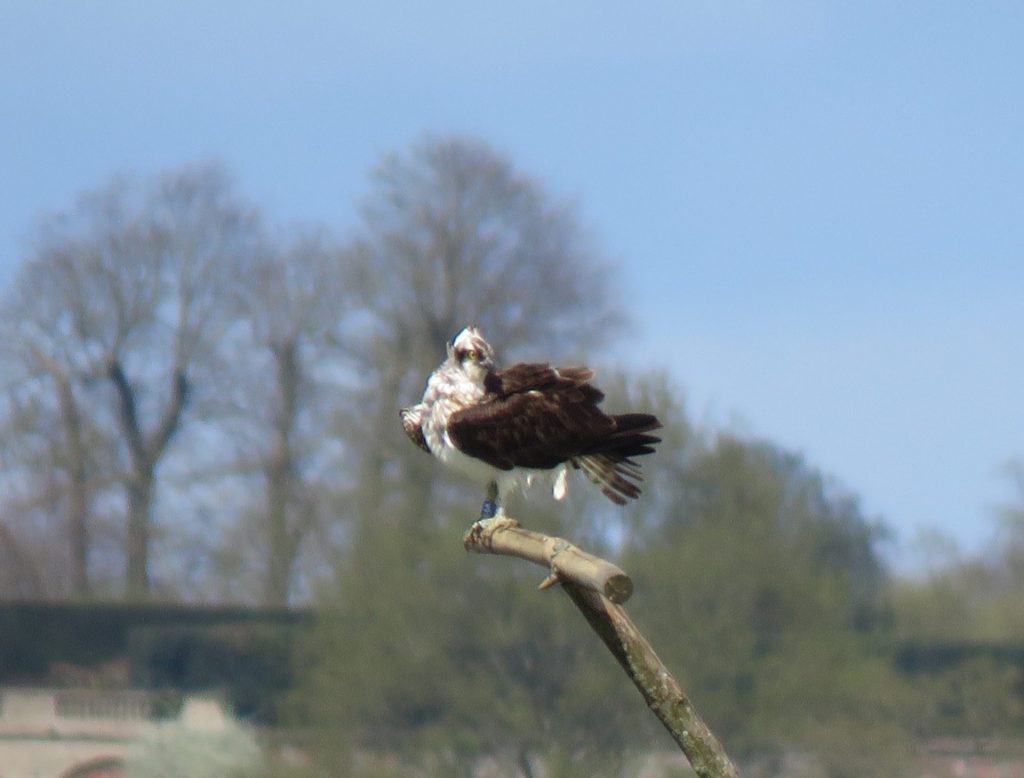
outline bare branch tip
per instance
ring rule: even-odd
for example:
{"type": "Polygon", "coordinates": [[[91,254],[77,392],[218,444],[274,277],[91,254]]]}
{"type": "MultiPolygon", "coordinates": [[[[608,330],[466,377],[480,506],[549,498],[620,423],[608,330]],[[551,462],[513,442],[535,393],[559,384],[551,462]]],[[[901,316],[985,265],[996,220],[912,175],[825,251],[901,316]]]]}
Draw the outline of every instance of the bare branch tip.
{"type": "Polygon", "coordinates": [[[560,581],[561,577],[557,571],[552,571],[538,586],[538,591],[543,591],[550,588],[560,581]]]}
{"type": "Polygon", "coordinates": [[[631,596],[633,592],[633,583],[631,578],[627,574],[623,573],[622,574],[614,575],[607,579],[603,588],[603,593],[605,597],[613,603],[620,605],[626,602],[631,596]]]}

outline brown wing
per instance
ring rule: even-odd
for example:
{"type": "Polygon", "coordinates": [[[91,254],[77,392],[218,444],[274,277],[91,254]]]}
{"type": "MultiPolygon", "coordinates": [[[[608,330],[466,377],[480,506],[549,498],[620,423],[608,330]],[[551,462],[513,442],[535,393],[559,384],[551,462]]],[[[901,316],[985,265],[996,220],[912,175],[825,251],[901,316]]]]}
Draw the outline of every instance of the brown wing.
{"type": "Polygon", "coordinates": [[[449,421],[448,432],[455,445],[465,453],[506,471],[514,466],[549,469],[581,455],[599,454],[617,461],[652,451],[651,445],[659,439],[641,433],[660,427],[655,417],[645,414],[631,414],[620,417],[608,416],[597,407],[604,394],[588,383],[594,372],[586,368],[553,368],[545,364],[519,364],[493,374],[487,380],[488,400],[453,414],[449,421]]]}
{"type": "Polygon", "coordinates": [[[604,397],[603,393],[587,383],[594,375],[594,371],[585,367],[554,368],[546,363],[520,363],[489,374],[485,380],[485,388],[489,394],[501,397],[507,397],[532,390],[544,390],[553,388],[576,387],[585,387],[594,403],[599,403],[604,397]]]}

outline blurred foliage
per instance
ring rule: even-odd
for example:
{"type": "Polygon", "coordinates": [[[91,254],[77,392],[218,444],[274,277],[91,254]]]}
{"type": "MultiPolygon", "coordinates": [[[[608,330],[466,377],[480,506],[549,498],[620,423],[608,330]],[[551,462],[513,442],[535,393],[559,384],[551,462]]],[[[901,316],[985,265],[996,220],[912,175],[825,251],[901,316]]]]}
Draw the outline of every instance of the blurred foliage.
{"type": "Polygon", "coordinates": [[[841,715],[870,721],[870,716],[855,713],[848,700],[870,685],[881,691],[889,680],[883,665],[872,660],[867,632],[873,621],[882,572],[872,550],[872,531],[849,497],[829,495],[821,477],[794,459],[765,444],[744,442],[724,434],[698,455],[681,475],[677,501],[647,535],[637,539],[626,564],[637,579],[637,618],[649,631],[666,660],[684,675],[710,721],[740,752],[762,750],[771,743],[800,742],[809,724],[841,715]]]}
{"type": "Polygon", "coordinates": [[[456,520],[435,527],[421,522],[400,524],[392,517],[365,527],[338,576],[337,588],[325,595],[319,626],[309,647],[312,670],[306,691],[312,701],[311,718],[320,727],[329,722],[327,738],[332,748],[342,745],[397,755],[421,764],[424,753],[432,753],[441,774],[452,774],[488,754],[519,763],[561,748],[572,754],[578,767],[624,748],[633,729],[626,722],[644,717],[642,700],[632,698],[613,661],[589,635],[587,625],[565,598],[535,593],[538,571],[520,569],[509,560],[468,559],[458,542],[466,523],[456,520]],[[341,745],[338,732],[352,733],[353,741],[341,745]]]}
{"type": "MultiPolygon", "coordinates": [[[[665,383],[654,376],[634,386],[619,382],[619,398],[647,395],[666,423],[665,440],[649,474],[653,496],[621,517],[622,561],[637,583],[630,610],[708,721],[737,757],[761,768],[752,774],[775,774],[790,753],[806,753],[831,776],[886,774],[901,770],[910,748],[902,722],[910,691],[879,644],[886,576],[875,549],[881,530],[862,516],[855,500],[801,461],[768,444],[721,434],[709,442],[694,432],[665,383]]],[[[423,774],[469,774],[480,759],[496,755],[521,768],[539,758],[558,774],[620,775],[626,762],[644,749],[670,747],[624,676],[565,598],[533,592],[540,572],[509,560],[466,558],[457,541],[468,522],[412,510],[367,519],[322,601],[326,607],[308,648],[308,720],[328,729],[326,754],[332,763],[362,752],[399,755],[407,768],[430,754],[437,765],[423,774]]],[[[598,552],[612,553],[589,525],[591,514],[525,502],[512,514],[551,533],[593,538],[598,552]]],[[[590,501],[598,522],[611,535],[603,504],[590,501]]]]}
{"type": "Polygon", "coordinates": [[[263,758],[261,750],[253,733],[240,725],[228,723],[222,731],[211,732],[194,730],[175,722],[160,724],[154,735],[142,740],[126,762],[126,778],[249,778],[262,770],[263,758]]]}
{"type": "Polygon", "coordinates": [[[987,643],[1019,642],[1024,634],[1024,470],[1020,464],[1014,464],[1007,469],[1018,490],[1018,500],[998,510],[998,533],[988,553],[978,558],[961,558],[955,552],[946,554],[943,563],[932,569],[922,578],[902,580],[896,583],[892,593],[895,626],[899,636],[908,640],[949,642],[959,640],[987,643]]]}
{"type": "Polygon", "coordinates": [[[894,638],[904,647],[898,658],[899,665],[910,680],[918,703],[909,724],[919,736],[966,736],[980,740],[1000,736],[1019,736],[1024,730],[1024,514],[1024,479],[1019,463],[1007,469],[1019,491],[1018,501],[999,510],[999,533],[993,546],[983,558],[966,558],[947,554],[942,564],[932,567],[925,576],[895,581],[890,592],[894,638]]]}

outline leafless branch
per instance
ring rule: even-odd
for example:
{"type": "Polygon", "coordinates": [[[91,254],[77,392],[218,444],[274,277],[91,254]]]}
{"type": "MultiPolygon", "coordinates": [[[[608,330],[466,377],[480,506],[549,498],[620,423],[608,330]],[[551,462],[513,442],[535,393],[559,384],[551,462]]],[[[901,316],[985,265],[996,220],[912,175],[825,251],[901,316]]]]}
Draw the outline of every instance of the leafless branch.
{"type": "Polygon", "coordinates": [[[566,541],[521,528],[512,519],[491,519],[478,522],[463,536],[466,549],[473,552],[516,556],[549,568],[550,574],[540,586],[544,589],[558,581],[590,625],[606,645],[643,696],[648,705],[675,740],[697,774],[703,778],[736,778],[739,774],[719,742],[699,715],[687,696],[621,605],[632,593],[632,583],[628,576],[613,564],[582,551],[566,541]]]}
{"type": "Polygon", "coordinates": [[[525,529],[512,519],[495,519],[476,522],[464,536],[464,546],[469,551],[519,557],[548,568],[551,572],[538,588],[545,589],[558,582],[570,582],[577,586],[602,594],[614,603],[623,603],[631,596],[633,587],[632,580],[618,566],[583,551],[566,540],[525,529]]]}

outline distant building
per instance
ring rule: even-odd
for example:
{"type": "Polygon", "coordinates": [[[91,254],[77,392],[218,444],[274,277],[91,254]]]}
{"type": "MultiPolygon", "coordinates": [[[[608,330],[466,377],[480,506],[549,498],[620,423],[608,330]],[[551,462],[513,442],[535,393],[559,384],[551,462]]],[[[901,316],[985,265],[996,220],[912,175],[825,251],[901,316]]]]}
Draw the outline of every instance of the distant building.
{"type": "Polygon", "coordinates": [[[112,778],[125,776],[125,758],[136,745],[169,726],[208,735],[236,726],[240,717],[251,724],[272,727],[275,698],[291,686],[291,648],[294,633],[311,623],[309,611],[144,603],[48,602],[0,602],[0,778],[112,778]]]}
{"type": "Polygon", "coordinates": [[[161,724],[173,720],[187,729],[205,733],[221,732],[231,719],[216,699],[200,696],[187,697],[178,715],[172,720],[156,716],[158,695],[150,692],[129,690],[111,691],[88,689],[32,689],[0,688],[0,778],[119,778],[124,775],[125,758],[134,745],[144,738],[155,736],[161,724]]]}

